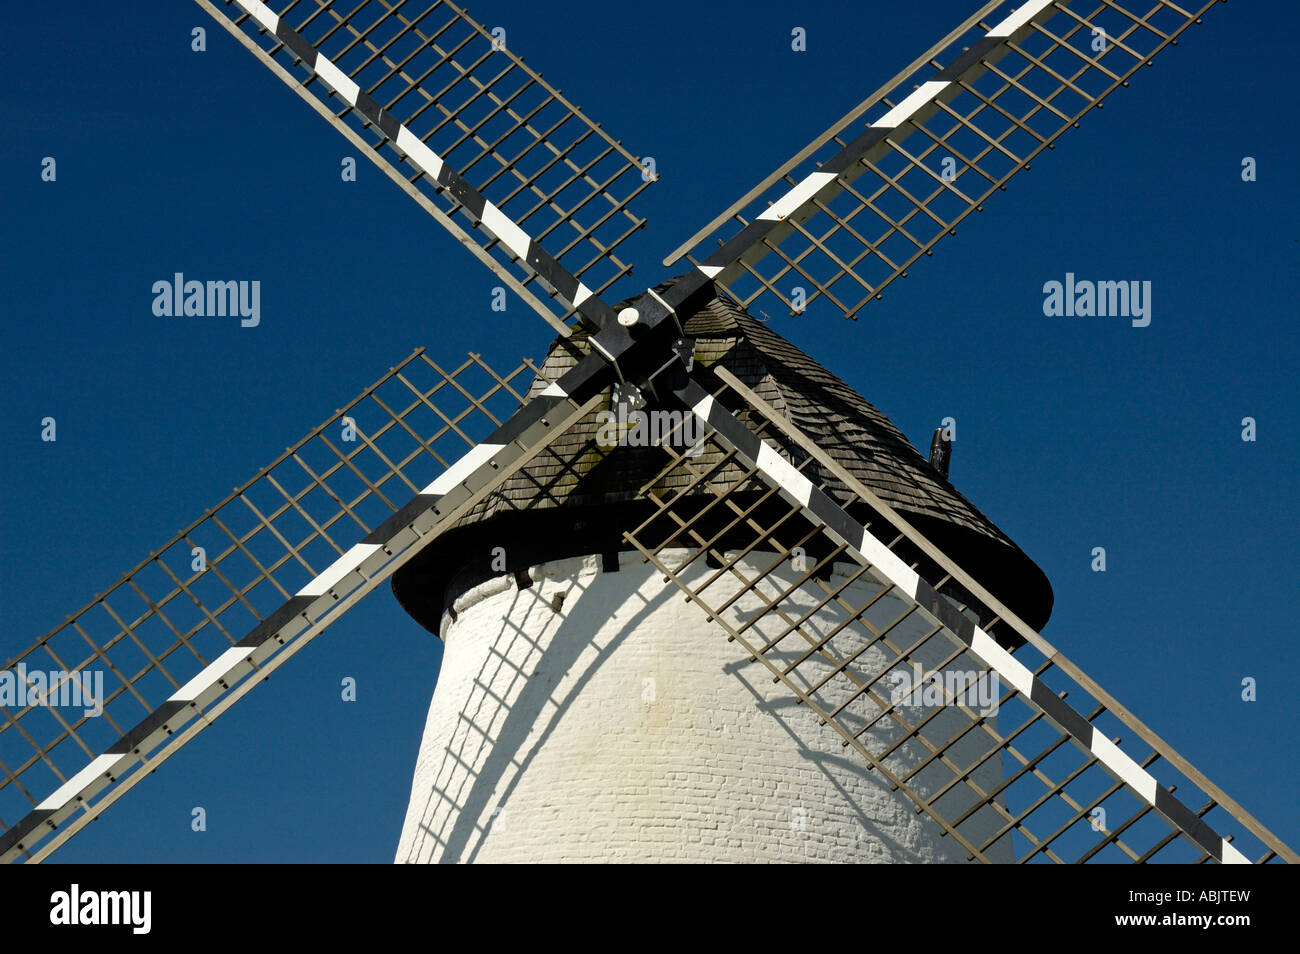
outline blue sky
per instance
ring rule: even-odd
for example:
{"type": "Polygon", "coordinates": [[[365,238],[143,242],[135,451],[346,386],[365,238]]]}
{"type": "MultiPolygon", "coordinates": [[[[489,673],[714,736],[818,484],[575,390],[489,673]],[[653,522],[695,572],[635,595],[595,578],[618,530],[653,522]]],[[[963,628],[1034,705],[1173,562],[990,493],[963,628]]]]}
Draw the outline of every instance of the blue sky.
{"type": "MultiPolygon", "coordinates": [[[[1294,6],[1266,0],[1221,6],[1039,161],[853,323],[809,314],[774,326],[853,385],[923,448],[941,417],[959,420],[952,481],[1046,570],[1057,596],[1045,636],[1283,839],[1300,845],[1295,806],[1300,654],[1294,635],[1297,506],[1296,267],[1300,244],[1296,130],[1275,91],[1294,86],[1294,6]],[[1041,286],[1071,270],[1082,277],[1151,279],[1152,325],[1045,318],[1041,286]],[[1108,572],[1090,572],[1092,547],[1106,547],[1108,572]],[[1258,159],[1258,182],[1241,181],[1242,157],[1258,159]],[[1240,701],[1245,676],[1258,679],[1258,702],[1240,701]],[[1240,440],[1244,416],[1258,420],[1257,442],[1240,440]]],[[[419,345],[449,362],[474,349],[502,368],[543,353],[551,332],[519,301],[503,315],[488,308],[495,279],[368,163],[354,184],[339,181],[339,159],[352,149],[194,5],[153,3],[54,17],[29,4],[12,11],[0,45],[9,81],[0,171],[6,213],[0,243],[5,300],[0,528],[0,655],[23,649],[419,345]],[[154,317],[151,283],[176,271],[262,281],[261,325],[154,317]],[[39,440],[42,417],[58,419],[58,443],[39,440]],[[208,51],[191,52],[190,29],[208,27],[208,51]],[[39,180],[43,156],[57,158],[57,183],[39,180]]],[[[663,179],[635,205],[651,222],[628,250],[639,266],[623,295],[668,276],[659,259],[973,10],[974,0],[901,4],[659,1],[652,6],[570,0],[559,23],[552,5],[486,0],[472,14],[508,30],[510,46],[638,155],[653,155],[663,179]],[[808,52],[790,51],[791,27],[807,28],[808,52]]],[[[384,586],[58,853],[61,861],[388,861],[394,852],[441,646],[398,608],[384,586]],[[358,679],[358,702],[339,701],[342,677],[358,679]],[[190,831],[193,806],[207,808],[208,831],[190,831]]]]}

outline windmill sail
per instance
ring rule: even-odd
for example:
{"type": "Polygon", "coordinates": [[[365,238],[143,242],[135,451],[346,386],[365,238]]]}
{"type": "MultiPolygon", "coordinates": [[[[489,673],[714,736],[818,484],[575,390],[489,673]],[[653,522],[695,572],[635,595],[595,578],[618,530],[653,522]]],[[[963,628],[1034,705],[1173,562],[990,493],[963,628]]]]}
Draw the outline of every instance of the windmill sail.
{"type": "MultiPolygon", "coordinates": [[[[446,372],[420,349],[103,593],[11,660],[8,667],[26,680],[18,705],[0,707],[0,861],[46,857],[426,545],[444,528],[553,440],[589,408],[559,388],[515,413],[532,379],[530,364],[499,375],[476,355],[446,372]],[[84,706],[68,708],[74,692],[85,693],[84,706]]],[[[567,379],[598,388],[603,362],[595,358],[567,379]]]]}
{"type": "Polygon", "coordinates": [[[976,860],[1035,862],[1296,862],[1295,854],[827,454],[724,367],[686,382],[676,393],[707,428],[707,447],[686,452],[663,444],[668,461],[644,490],[655,510],[624,538],[750,655],[876,772],[976,860]],[[723,479],[715,461],[733,459],[745,469],[723,479]],[[738,614],[741,596],[756,595],[759,609],[738,614]],[[713,497],[706,507],[695,497],[703,487],[713,497]],[[703,576],[691,571],[706,563],[715,569],[703,576]]]}
{"type": "Polygon", "coordinates": [[[197,0],[198,4],[410,195],[561,333],[567,333],[562,319],[600,293],[632,269],[618,257],[617,247],[646,222],[631,211],[628,204],[653,181],[633,156],[513,53],[503,32],[491,32],[447,0],[415,5],[393,0],[372,0],[343,7],[321,0],[306,3],[197,0]],[[557,292],[564,305],[559,316],[535,292],[557,292]],[[460,211],[479,234],[467,234],[451,217],[460,211]]]}
{"type": "Polygon", "coordinates": [[[1164,0],[1138,5],[1125,0],[997,0],[990,2],[664,259],[668,265],[685,256],[744,307],[783,308],[795,314],[825,298],[843,316],[853,317],[972,212],[1080,120],[1201,17],[1216,1],[1200,0],[1190,8],[1164,0]]]}

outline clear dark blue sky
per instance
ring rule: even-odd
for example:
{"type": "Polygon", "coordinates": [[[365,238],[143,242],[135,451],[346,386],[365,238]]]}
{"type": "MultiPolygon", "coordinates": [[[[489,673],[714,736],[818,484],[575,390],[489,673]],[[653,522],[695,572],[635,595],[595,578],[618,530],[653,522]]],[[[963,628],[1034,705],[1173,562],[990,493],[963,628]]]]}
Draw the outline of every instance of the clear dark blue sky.
{"type": "MultiPolygon", "coordinates": [[[[877,404],[921,447],[942,416],[959,420],[953,482],[1045,568],[1057,595],[1046,636],[1287,842],[1300,846],[1295,804],[1300,655],[1295,634],[1297,543],[1297,262],[1300,240],[1294,116],[1296,8],[1286,0],[1224,4],[996,198],[855,323],[805,316],[775,325],[877,404]],[[1152,325],[1044,318],[1041,285],[1070,271],[1085,276],[1152,280],[1152,325]],[[1092,547],[1107,548],[1109,572],[1090,572],[1092,547]],[[1240,180],[1242,157],[1257,157],[1258,182],[1240,180]],[[1239,700],[1244,676],[1258,679],[1258,702],[1239,700]],[[1258,419],[1258,442],[1240,440],[1242,417],[1258,419]]],[[[194,5],[158,2],[130,6],[87,4],[64,16],[27,3],[8,12],[0,47],[8,87],[0,158],[4,413],[0,421],[0,656],[17,651],[76,609],[418,345],[449,362],[473,348],[503,367],[542,353],[551,333],[519,301],[503,316],[488,310],[493,278],[367,162],[355,184],[340,182],[339,161],[351,148],[194,5]],[[175,272],[262,281],[262,324],[155,318],[150,286],[175,272]],[[190,52],[190,29],[208,27],[208,52],[190,52]],[[57,157],[58,182],[40,182],[41,157],[57,157]],[[58,443],[38,439],[42,417],[58,419],[58,443]]],[[[651,224],[634,247],[639,270],[624,294],[665,277],[661,257],[970,12],[976,0],[868,3],[660,0],[652,4],[483,2],[472,14],[508,30],[510,46],[639,155],[654,155],[663,178],[637,205],[651,224]],[[807,28],[808,52],[790,52],[791,27],[807,28]]],[[[441,648],[399,609],[383,587],[59,853],[64,861],[391,860],[441,648]],[[359,701],[340,702],[339,680],[357,677],[359,701]],[[193,806],[207,808],[208,832],[189,830],[193,806]]]]}

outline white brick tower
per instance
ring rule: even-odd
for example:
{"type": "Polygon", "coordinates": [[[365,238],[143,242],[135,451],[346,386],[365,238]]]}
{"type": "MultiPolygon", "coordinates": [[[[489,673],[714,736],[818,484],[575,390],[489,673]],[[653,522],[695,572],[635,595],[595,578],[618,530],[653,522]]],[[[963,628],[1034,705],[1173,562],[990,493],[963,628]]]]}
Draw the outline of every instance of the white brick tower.
{"type": "MultiPolygon", "coordinates": [[[[456,619],[444,618],[445,656],[429,715],[396,860],[400,862],[723,861],[960,862],[966,851],[915,811],[912,802],[845,750],[806,707],[793,705],[696,607],[633,554],[623,553],[616,573],[603,569],[600,557],[572,558],[530,568],[523,590],[513,575],[502,575],[473,587],[454,601],[456,619]]],[[[889,764],[899,773],[916,765],[927,750],[913,740],[889,764]]],[[[1001,762],[995,753],[975,776],[987,791],[1001,781],[1001,762]]],[[[991,839],[998,820],[990,810],[980,834],[991,839]]],[[[1004,840],[990,855],[1010,860],[1010,845],[1004,840]]],[[[735,608],[742,613],[758,602],[752,593],[735,608]]],[[[829,613],[827,628],[840,621],[829,613]]]]}
{"type": "MultiPolygon", "coordinates": [[[[594,419],[530,464],[441,541],[394,576],[394,590],[405,609],[446,643],[395,860],[399,862],[724,861],[965,862],[969,853],[885,776],[907,776],[914,791],[975,800],[929,744],[954,737],[949,711],[924,711],[923,697],[908,698],[908,723],[925,729],[908,739],[888,715],[873,723],[870,706],[860,712],[864,728],[887,754],[884,773],[868,764],[781,685],[621,537],[645,515],[637,490],[657,478],[659,447],[596,447],[594,419]]],[[[691,321],[697,363],[723,365],[811,433],[820,444],[945,549],[980,563],[991,589],[1011,594],[1021,615],[1041,624],[1050,608],[1050,591],[1039,569],[923,459],[881,413],[806,356],[726,301],[716,301],[691,321]]],[[[808,629],[835,638],[838,658],[853,656],[864,671],[890,669],[881,650],[829,605],[818,610],[808,629]]],[[[987,793],[1002,781],[1002,762],[984,734],[972,733],[947,750],[963,765],[977,765],[969,780],[987,793]]],[[[993,806],[983,806],[962,827],[991,860],[1011,860],[1012,848],[993,806]]],[[[793,566],[766,575],[764,587],[791,588],[804,606],[815,606],[819,593],[793,566]]],[[[753,617],[773,594],[734,585],[739,597],[725,611],[730,620],[753,617]]],[[[553,349],[533,390],[541,389],[573,362],[573,343],[553,349]]],[[[881,587],[864,576],[848,584],[849,603],[864,605],[881,587]]],[[[831,667],[814,656],[798,665],[799,678],[812,682],[831,667]]],[[[697,550],[683,576],[693,580],[714,572],[697,550]]],[[[659,555],[680,565],[693,552],[685,540],[659,555]]],[[[768,660],[793,659],[805,646],[782,642],[768,660]]],[[[898,616],[887,594],[874,604],[882,620],[898,616]]],[[[747,552],[756,576],[775,554],[747,552]]],[[[757,622],[757,639],[783,624],[776,618],[757,622]]],[[[955,668],[937,658],[919,661],[923,669],[955,668]]],[[[967,805],[948,802],[945,816],[960,816],[967,805]]]]}

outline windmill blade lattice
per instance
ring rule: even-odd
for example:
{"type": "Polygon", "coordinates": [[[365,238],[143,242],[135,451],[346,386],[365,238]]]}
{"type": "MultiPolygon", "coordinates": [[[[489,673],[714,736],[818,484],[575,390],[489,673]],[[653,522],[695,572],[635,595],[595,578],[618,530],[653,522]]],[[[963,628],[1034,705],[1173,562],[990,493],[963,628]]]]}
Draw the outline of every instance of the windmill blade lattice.
{"type": "Polygon", "coordinates": [[[676,392],[707,428],[706,444],[688,451],[663,443],[669,461],[643,489],[655,512],[624,537],[732,639],[873,768],[977,860],[1033,862],[1297,862],[1295,854],[1018,618],[726,369],[719,368],[708,390],[692,380],[676,392]],[[812,460],[857,495],[854,500],[836,500],[829,484],[816,485],[802,470],[812,460]],[[742,598],[756,596],[759,609],[741,612],[742,598]],[[991,692],[974,693],[976,680],[991,680],[991,692]],[[712,498],[702,507],[697,494],[703,488],[712,498]]]}
{"type": "Polygon", "coordinates": [[[860,310],[975,210],[1087,113],[1192,25],[1218,0],[1200,0],[1190,9],[1166,0],[997,0],[989,3],[666,258],[669,265],[688,253],[689,260],[744,306],[801,312],[823,298],[844,316],[856,318],[860,310]]]}
{"type": "MultiPolygon", "coordinates": [[[[501,376],[475,355],[451,371],[444,370],[418,350],[92,602],[6,664],[29,681],[25,705],[0,708],[0,860],[44,858],[393,572],[590,409],[559,388],[515,413],[536,370],[526,363],[501,376]],[[87,697],[87,707],[67,709],[61,703],[87,697]]],[[[603,362],[594,357],[569,378],[598,387],[603,362]]]]}
{"type": "Polygon", "coordinates": [[[617,254],[618,246],[645,223],[630,210],[628,203],[655,179],[643,175],[639,161],[517,57],[500,39],[447,0],[410,5],[403,0],[369,0],[340,6],[326,0],[282,0],[273,7],[253,0],[196,0],[213,17],[438,220],[561,333],[567,333],[563,321],[573,310],[632,270],[617,254]],[[559,316],[535,292],[558,293],[564,305],[559,316]],[[451,217],[462,212],[480,235],[466,234],[451,217]]]}

